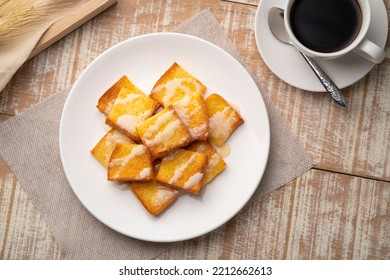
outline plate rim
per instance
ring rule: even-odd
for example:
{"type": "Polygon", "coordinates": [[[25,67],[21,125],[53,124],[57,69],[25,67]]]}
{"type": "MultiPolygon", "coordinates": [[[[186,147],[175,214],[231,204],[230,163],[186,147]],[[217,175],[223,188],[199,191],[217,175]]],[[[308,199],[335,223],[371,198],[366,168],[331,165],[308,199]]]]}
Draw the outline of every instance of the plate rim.
{"type": "Polygon", "coordinates": [[[175,242],[187,240],[198,237],[213,231],[226,223],[241,211],[252,197],[258,188],[263,177],[268,163],[270,150],[271,140],[270,122],[267,107],[261,90],[251,74],[242,64],[238,59],[219,46],[204,39],[193,35],[173,32],[153,32],[132,37],[124,40],[112,46],[101,53],[89,63],[85,69],[81,73],[74,83],[66,99],[62,110],[59,128],[59,143],[61,164],[69,185],[79,201],[92,216],[109,228],[126,236],[140,240],[146,241],[166,243],[169,242],[175,242]],[[88,73],[90,68],[93,68],[95,64],[99,62],[100,59],[121,46],[135,40],[142,40],[149,37],[158,37],[160,36],[165,37],[169,36],[180,37],[191,40],[195,40],[207,45],[212,48],[216,48],[217,50],[222,52],[226,55],[240,67],[242,72],[243,70],[258,90],[259,96],[258,100],[263,108],[265,128],[266,128],[265,135],[266,135],[265,140],[261,143],[266,153],[261,168],[258,172],[257,186],[253,188],[251,193],[237,210],[231,215],[226,217],[210,228],[205,229],[190,236],[179,238],[164,239],[154,238],[144,238],[137,235],[133,235],[123,231],[108,224],[100,218],[88,207],[70,181],[68,173],[69,172],[64,163],[63,136],[64,132],[64,119],[74,95],[77,94],[77,86],[85,77],[88,73]]]}

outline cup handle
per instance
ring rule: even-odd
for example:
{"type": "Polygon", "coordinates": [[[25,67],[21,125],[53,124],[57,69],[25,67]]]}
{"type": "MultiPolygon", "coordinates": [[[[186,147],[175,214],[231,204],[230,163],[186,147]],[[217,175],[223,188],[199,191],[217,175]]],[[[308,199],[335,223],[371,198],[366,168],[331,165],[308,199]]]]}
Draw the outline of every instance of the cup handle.
{"type": "Polygon", "coordinates": [[[366,39],[364,39],[354,50],[354,52],[374,63],[379,64],[384,58],[385,54],[384,50],[377,45],[370,41],[366,39]]]}

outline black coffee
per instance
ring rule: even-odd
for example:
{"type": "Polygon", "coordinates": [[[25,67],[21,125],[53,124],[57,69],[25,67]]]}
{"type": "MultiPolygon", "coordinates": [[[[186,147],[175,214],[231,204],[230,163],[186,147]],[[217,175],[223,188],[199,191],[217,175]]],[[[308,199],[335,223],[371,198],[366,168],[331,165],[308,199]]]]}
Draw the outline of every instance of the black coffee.
{"type": "Polygon", "coordinates": [[[347,46],[354,40],[360,29],[361,23],[361,11],[358,3],[354,0],[298,0],[294,2],[290,15],[291,27],[296,37],[303,45],[312,50],[319,52],[327,53],[339,51],[347,46]]]}

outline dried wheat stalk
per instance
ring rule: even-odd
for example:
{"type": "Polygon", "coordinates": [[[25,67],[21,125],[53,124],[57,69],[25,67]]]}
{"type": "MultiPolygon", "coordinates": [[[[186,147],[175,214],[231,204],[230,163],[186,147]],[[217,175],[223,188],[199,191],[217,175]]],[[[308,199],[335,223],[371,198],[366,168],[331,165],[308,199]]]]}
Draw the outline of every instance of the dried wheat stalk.
{"type": "Polygon", "coordinates": [[[34,30],[43,21],[56,15],[60,9],[64,7],[65,4],[63,0],[0,0],[0,44],[11,40],[34,30]]]}

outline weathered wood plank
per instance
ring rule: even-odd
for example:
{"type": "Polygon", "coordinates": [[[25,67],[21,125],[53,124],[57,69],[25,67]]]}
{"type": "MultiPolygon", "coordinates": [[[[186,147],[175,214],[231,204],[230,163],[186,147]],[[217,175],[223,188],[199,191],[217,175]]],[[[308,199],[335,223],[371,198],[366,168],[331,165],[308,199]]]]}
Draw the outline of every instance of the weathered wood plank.
{"type": "Polygon", "coordinates": [[[358,259],[390,259],[390,183],[320,171],[312,170],[289,184],[265,197],[258,203],[248,206],[221,229],[203,238],[181,243],[175,248],[159,257],[163,259],[190,259],[194,258],[207,259],[358,259]],[[221,244],[218,248],[216,243],[221,244]]]}
{"type": "MultiPolygon", "coordinates": [[[[211,233],[196,239],[179,243],[171,250],[161,255],[158,259],[390,259],[390,183],[315,170],[312,170],[280,189],[268,195],[255,204],[248,205],[235,217],[225,225],[211,233]]],[[[44,219],[34,207],[11,173],[4,173],[5,168],[0,162],[0,197],[1,207],[0,224],[5,226],[1,228],[0,237],[1,248],[0,259],[56,259],[65,257],[45,225],[44,219]]]]}

